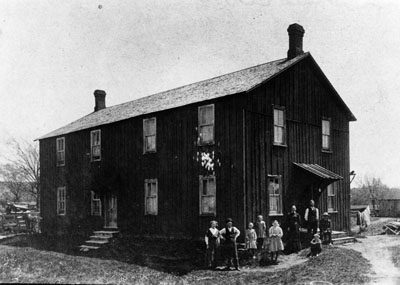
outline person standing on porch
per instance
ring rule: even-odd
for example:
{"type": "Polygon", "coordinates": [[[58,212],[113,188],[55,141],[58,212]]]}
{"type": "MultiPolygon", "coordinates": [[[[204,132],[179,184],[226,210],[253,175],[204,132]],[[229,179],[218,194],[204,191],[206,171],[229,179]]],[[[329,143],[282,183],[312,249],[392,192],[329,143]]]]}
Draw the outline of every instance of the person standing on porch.
{"type": "Polygon", "coordinates": [[[286,222],[288,234],[288,242],[286,248],[289,253],[293,253],[294,252],[296,253],[301,250],[300,232],[301,218],[299,214],[295,211],[297,210],[295,205],[293,205],[291,209],[291,212],[288,213],[286,222]]]}
{"type": "Polygon", "coordinates": [[[310,200],[310,206],[306,209],[304,218],[307,224],[308,234],[309,236],[313,236],[317,233],[319,217],[319,212],[318,208],[315,207],[315,203],[314,200],[310,200]]]}
{"type": "Polygon", "coordinates": [[[257,237],[257,249],[260,250],[262,249],[266,238],[266,224],[264,220],[262,215],[258,215],[256,224],[255,229],[257,237]]]}
{"type": "Polygon", "coordinates": [[[226,227],[220,231],[220,234],[221,238],[224,242],[224,247],[223,245],[225,255],[225,259],[227,259],[227,265],[225,269],[225,270],[229,270],[232,265],[232,261],[233,259],[233,264],[236,270],[240,272],[239,265],[238,256],[236,242],[237,237],[240,235],[240,231],[235,227],[233,226],[233,222],[231,218],[228,218],[226,222],[226,227]]]}

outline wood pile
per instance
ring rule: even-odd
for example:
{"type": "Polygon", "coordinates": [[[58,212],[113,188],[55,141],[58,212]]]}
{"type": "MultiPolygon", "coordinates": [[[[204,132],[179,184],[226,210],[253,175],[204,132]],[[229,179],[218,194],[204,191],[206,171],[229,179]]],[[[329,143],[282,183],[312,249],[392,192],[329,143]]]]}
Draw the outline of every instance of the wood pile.
{"type": "Polygon", "coordinates": [[[387,234],[392,234],[399,235],[400,233],[400,222],[398,219],[397,221],[393,221],[388,223],[383,226],[383,228],[387,234]]]}

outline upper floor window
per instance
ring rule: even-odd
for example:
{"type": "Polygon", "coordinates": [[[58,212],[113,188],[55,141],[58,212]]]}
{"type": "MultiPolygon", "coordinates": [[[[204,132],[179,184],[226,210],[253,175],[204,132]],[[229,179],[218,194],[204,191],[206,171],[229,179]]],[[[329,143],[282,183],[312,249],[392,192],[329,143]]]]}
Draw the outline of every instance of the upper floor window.
{"type": "Polygon", "coordinates": [[[157,215],[158,213],[158,183],[157,179],[146,179],[145,182],[145,214],[148,215],[157,215]]]}
{"type": "Polygon", "coordinates": [[[93,191],[91,191],[91,215],[96,216],[101,216],[101,200],[99,195],[93,191]]]}
{"type": "Polygon", "coordinates": [[[57,190],[57,215],[65,215],[66,213],[66,188],[65,186],[63,187],[58,187],[57,190]]]}
{"type": "Polygon", "coordinates": [[[57,164],[58,166],[62,166],[65,165],[65,138],[63,137],[56,139],[56,146],[57,160],[57,164]]]}
{"type": "Polygon", "coordinates": [[[151,152],[156,152],[156,118],[154,117],[152,118],[144,119],[143,122],[143,129],[144,153],[151,152]]]}
{"type": "Polygon", "coordinates": [[[335,182],[327,186],[327,204],[328,212],[331,212],[336,211],[336,198],[337,182],[335,182]]]}
{"type": "Polygon", "coordinates": [[[216,183],[215,176],[200,176],[199,179],[200,201],[200,214],[216,214],[216,183]]]}
{"type": "Polygon", "coordinates": [[[330,119],[322,119],[322,149],[325,150],[331,150],[331,123],[330,119]]]}
{"type": "Polygon", "coordinates": [[[285,109],[281,107],[274,107],[274,144],[277,145],[286,145],[286,126],[285,113],[285,109]]]}
{"type": "Polygon", "coordinates": [[[201,145],[210,144],[214,143],[214,121],[215,123],[214,114],[214,104],[210,104],[212,105],[200,106],[198,109],[198,126],[199,144],[201,145]]]}
{"type": "Polygon", "coordinates": [[[92,131],[91,132],[91,157],[92,161],[102,160],[101,159],[101,130],[94,130],[92,131]]]}
{"type": "Polygon", "coordinates": [[[269,215],[283,214],[282,213],[282,193],[281,176],[277,175],[268,175],[267,186],[268,184],[269,202],[269,215]]]}

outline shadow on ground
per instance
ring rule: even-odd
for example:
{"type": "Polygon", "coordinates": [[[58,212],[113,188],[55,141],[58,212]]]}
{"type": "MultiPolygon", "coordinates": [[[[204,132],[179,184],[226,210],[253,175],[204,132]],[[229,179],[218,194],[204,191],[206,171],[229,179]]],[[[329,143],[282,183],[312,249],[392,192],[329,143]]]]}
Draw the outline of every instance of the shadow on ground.
{"type": "MultiPolygon", "coordinates": [[[[115,260],[130,264],[134,264],[181,276],[187,274],[193,270],[206,269],[205,254],[205,246],[203,242],[199,241],[184,240],[150,239],[139,238],[128,235],[120,234],[109,243],[97,250],[91,250],[87,252],[80,251],[79,245],[83,245],[87,237],[75,235],[68,235],[56,237],[37,234],[33,235],[27,235],[23,234],[7,238],[0,241],[0,244],[9,246],[20,247],[28,247],[43,251],[52,251],[75,256],[82,256],[110,260],[115,260]]],[[[259,254],[257,259],[253,259],[246,251],[239,251],[240,265],[252,268],[260,266],[259,260],[262,259],[262,266],[268,266],[273,264],[269,262],[267,253],[263,252],[259,254]]],[[[223,266],[221,252],[218,256],[219,261],[218,266],[223,266]]]]}

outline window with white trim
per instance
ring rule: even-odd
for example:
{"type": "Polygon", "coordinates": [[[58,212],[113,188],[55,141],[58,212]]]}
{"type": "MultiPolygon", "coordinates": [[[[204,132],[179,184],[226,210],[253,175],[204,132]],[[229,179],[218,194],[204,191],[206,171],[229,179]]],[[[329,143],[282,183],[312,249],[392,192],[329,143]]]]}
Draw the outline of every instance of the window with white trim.
{"type": "Polygon", "coordinates": [[[101,216],[101,200],[99,194],[94,192],[95,191],[91,191],[91,215],[96,216],[101,216]]]}
{"type": "Polygon", "coordinates": [[[322,149],[325,150],[330,151],[331,149],[331,123],[330,119],[322,119],[322,149]]]}
{"type": "Polygon", "coordinates": [[[157,215],[158,213],[158,180],[156,179],[146,179],[145,182],[145,214],[148,215],[157,215]]]}
{"type": "Polygon", "coordinates": [[[283,214],[282,213],[282,189],[281,176],[279,175],[268,175],[267,181],[269,198],[269,215],[283,214]]]}
{"type": "Polygon", "coordinates": [[[214,121],[215,123],[214,114],[214,104],[210,104],[212,105],[200,106],[198,109],[198,129],[199,143],[200,145],[213,144],[214,142],[214,121]]]}
{"type": "Polygon", "coordinates": [[[57,190],[57,215],[65,215],[66,213],[66,188],[65,186],[63,187],[58,187],[57,190]]]}
{"type": "Polygon", "coordinates": [[[203,215],[211,214],[215,215],[216,213],[216,180],[215,176],[211,175],[212,176],[200,176],[199,179],[200,204],[200,214],[203,215]]]}
{"type": "Polygon", "coordinates": [[[91,160],[93,161],[97,161],[101,160],[101,130],[94,130],[92,131],[91,132],[91,160]]]}
{"type": "Polygon", "coordinates": [[[328,212],[332,212],[336,211],[336,198],[337,186],[337,182],[335,182],[327,186],[327,204],[328,212]]]}
{"type": "Polygon", "coordinates": [[[273,111],[274,113],[274,144],[277,145],[286,145],[286,126],[285,113],[285,109],[282,107],[274,107],[273,111]]]}
{"type": "Polygon", "coordinates": [[[61,137],[56,139],[56,148],[57,162],[57,166],[61,166],[65,165],[65,137],[61,137]]]}
{"type": "Polygon", "coordinates": [[[143,119],[143,139],[144,153],[152,152],[156,152],[156,119],[154,116],[153,118],[143,119]]]}

